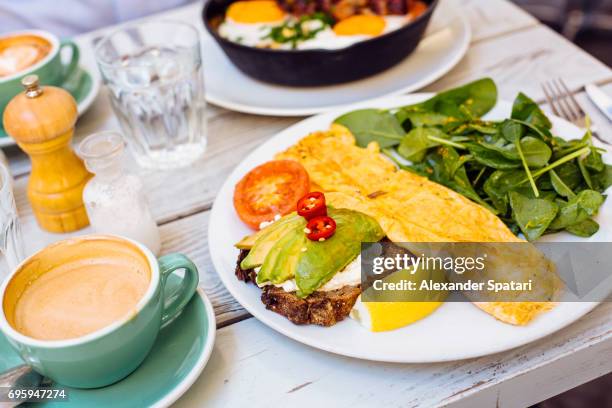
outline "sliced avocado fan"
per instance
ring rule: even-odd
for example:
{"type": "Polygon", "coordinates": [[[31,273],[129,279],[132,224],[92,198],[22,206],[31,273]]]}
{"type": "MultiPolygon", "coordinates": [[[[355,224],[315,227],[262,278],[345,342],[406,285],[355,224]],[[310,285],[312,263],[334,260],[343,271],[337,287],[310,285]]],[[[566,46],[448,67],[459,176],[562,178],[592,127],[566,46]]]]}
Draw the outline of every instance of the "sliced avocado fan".
{"type": "Polygon", "coordinates": [[[242,270],[262,266],[257,275],[257,283],[261,285],[267,283],[280,284],[295,277],[297,288],[297,296],[304,298],[328,282],[335,274],[343,269],[360,254],[362,242],[377,242],[385,236],[377,221],[362,213],[346,209],[328,208],[328,215],[334,219],[337,226],[333,236],[322,242],[308,240],[304,232],[306,221],[295,213],[289,214],[250,237],[244,239],[236,246],[241,247],[252,245],[249,254],[241,263],[242,270]]]}

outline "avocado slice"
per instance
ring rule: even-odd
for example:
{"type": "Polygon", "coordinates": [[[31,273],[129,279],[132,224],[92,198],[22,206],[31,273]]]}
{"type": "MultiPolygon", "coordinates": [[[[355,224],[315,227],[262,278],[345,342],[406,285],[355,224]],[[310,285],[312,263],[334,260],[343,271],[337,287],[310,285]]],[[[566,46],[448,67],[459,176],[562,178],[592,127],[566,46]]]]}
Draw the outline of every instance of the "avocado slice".
{"type": "Polygon", "coordinates": [[[308,240],[302,230],[294,228],[281,237],[278,241],[274,242],[272,247],[265,257],[263,264],[257,275],[257,283],[262,284],[266,282],[270,282],[274,284],[281,284],[287,280],[292,279],[295,275],[295,269],[302,253],[302,248],[304,248],[308,240]]]}
{"type": "Polygon", "coordinates": [[[272,230],[279,227],[285,223],[295,220],[300,218],[295,211],[291,213],[286,215],[264,228],[260,230],[255,233],[245,237],[242,240],[235,244],[235,247],[241,249],[246,249],[250,250],[258,239],[272,230]]]}
{"type": "Polygon", "coordinates": [[[333,236],[322,242],[306,240],[305,244],[306,250],[301,252],[295,271],[295,278],[298,289],[297,296],[302,298],[306,297],[329,281],[335,274],[344,268],[360,254],[362,242],[378,242],[386,235],[375,219],[362,213],[346,209],[334,209],[330,208],[327,213],[335,220],[337,227],[333,236]]]}
{"type": "MultiPolygon", "coordinates": [[[[295,230],[299,230],[303,233],[306,223],[304,219],[296,214],[292,213],[282,218],[253,235],[255,238],[254,242],[248,254],[241,263],[241,268],[245,270],[253,268],[262,265],[267,255],[275,244],[280,239],[285,235],[295,230]]],[[[244,238],[241,242],[245,241],[244,238]]]]}

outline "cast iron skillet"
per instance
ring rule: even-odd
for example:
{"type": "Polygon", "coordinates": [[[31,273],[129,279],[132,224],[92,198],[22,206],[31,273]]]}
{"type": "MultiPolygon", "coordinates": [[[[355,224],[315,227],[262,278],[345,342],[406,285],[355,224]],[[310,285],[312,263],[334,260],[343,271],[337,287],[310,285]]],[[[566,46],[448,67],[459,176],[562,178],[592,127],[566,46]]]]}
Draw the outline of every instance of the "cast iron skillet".
{"type": "Polygon", "coordinates": [[[410,23],[401,28],[380,36],[337,50],[281,50],[263,49],[241,45],[220,37],[211,24],[211,19],[224,16],[228,6],[236,0],[209,0],[205,5],[203,11],[204,25],[231,61],[244,73],[256,79],[275,84],[293,86],[315,86],[336,84],[360,79],[380,72],[398,63],[414,51],[421,39],[439,0],[428,0],[429,7],[426,12],[410,23]]]}

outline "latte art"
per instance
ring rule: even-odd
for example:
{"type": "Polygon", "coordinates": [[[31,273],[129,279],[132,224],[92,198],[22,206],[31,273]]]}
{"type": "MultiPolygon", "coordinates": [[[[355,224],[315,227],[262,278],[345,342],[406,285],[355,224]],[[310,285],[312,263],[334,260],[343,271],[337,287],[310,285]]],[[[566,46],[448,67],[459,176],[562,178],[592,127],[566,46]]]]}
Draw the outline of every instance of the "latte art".
{"type": "Polygon", "coordinates": [[[85,240],[64,241],[48,247],[24,263],[8,285],[3,302],[4,312],[10,325],[19,332],[29,337],[42,340],[61,340],[77,338],[92,333],[137,313],[137,305],[149,288],[151,277],[151,268],[146,256],[134,245],[116,238],[103,236],[85,240]]]}
{"type": "Polygon", "coordinates": [[[25,70],[45,58],[51,50],[52,46],[47,40],[41,37],[33,35],[17,35],[0,39],[0,78],[15,74],[25,70]]]}

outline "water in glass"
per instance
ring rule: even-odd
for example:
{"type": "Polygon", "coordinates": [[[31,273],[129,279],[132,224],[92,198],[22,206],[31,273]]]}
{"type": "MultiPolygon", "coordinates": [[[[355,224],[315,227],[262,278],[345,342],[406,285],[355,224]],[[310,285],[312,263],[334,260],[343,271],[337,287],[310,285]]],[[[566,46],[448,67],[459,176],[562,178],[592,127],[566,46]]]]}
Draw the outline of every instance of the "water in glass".
{"type": "Polygon", "coordinates": [[[203,155],[206,145],[205,102],[201,55],[196,31],[192,43],[184,36],[173,42],[173,36],[179,31],[189,32],[182,23],[145,23],[111,35],[99,44],[97,53],[100,67],[111,94],[111,102],[133,156],[141,166],[151,168],[169,168],[186,166],[203,155]],[[162,39],[157,35],[150,35],[153,30],[171,29],[167,24],[176,24],[181,27],[162,39]]]}

